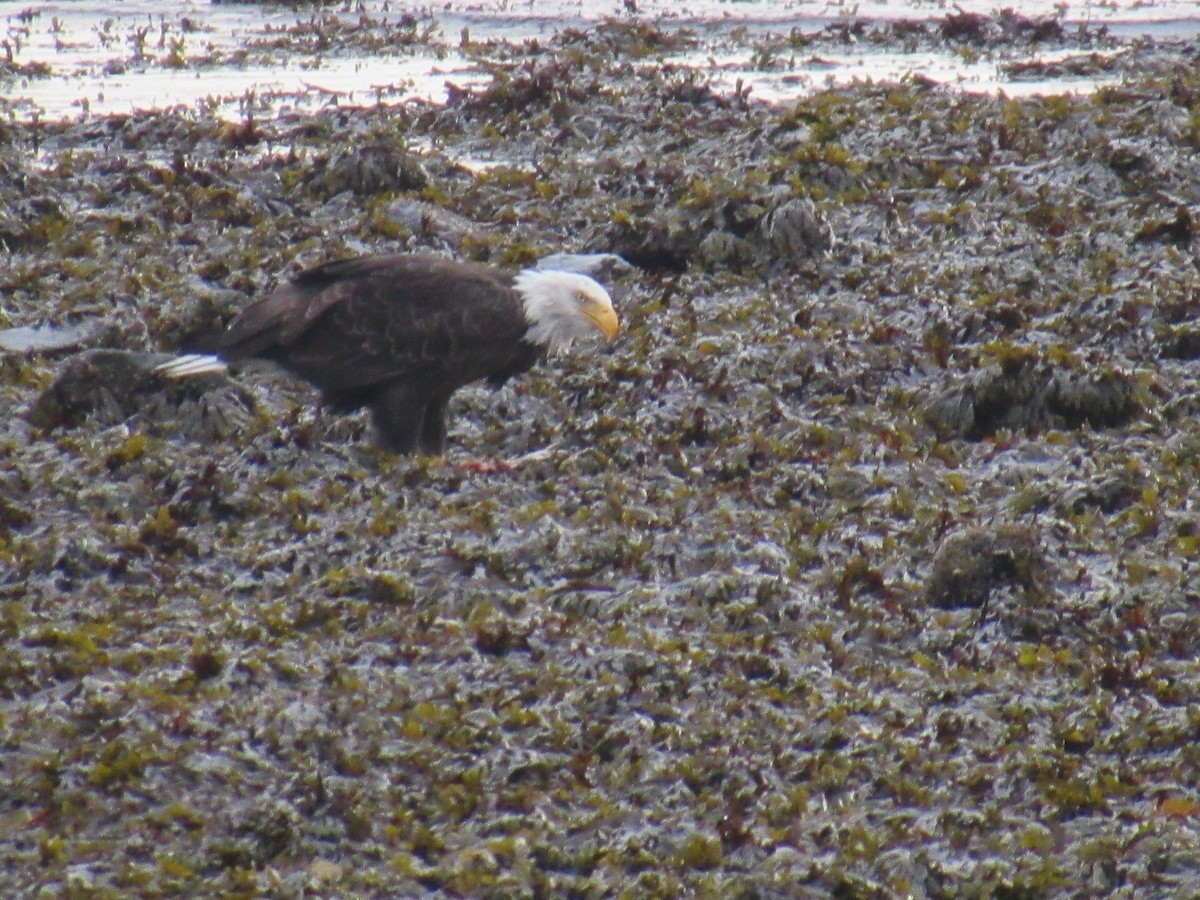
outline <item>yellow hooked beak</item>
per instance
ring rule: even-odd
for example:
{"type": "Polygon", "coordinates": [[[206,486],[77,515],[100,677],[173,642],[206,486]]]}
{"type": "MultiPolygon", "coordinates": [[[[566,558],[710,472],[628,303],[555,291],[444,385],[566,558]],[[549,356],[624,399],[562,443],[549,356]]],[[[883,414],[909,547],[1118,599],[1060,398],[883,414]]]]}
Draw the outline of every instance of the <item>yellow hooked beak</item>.
{"type": "Polygon", "coordinates": [[[614,308],[609,304],[604,304],[594,301],[589,301],[583,309],[584,314],[594,323],[599,331],[604,334],[606,339],[611,340],[620,332],[620,323],[614,308]]]}

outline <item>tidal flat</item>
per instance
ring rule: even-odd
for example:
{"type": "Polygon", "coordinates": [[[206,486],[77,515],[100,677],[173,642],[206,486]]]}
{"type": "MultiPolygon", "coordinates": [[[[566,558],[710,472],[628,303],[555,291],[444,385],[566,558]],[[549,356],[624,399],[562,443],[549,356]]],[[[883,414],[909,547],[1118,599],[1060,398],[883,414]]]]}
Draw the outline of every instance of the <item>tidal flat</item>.
{"type": "MultiPolygon", "coordinates": [[[[865,41],[978,56],[1034,46],[1097,90],[1040,96],[965,91],[921,77],[836,84],[773,103],[671,60],[700,40],[694,27],[630,16],[531,40],[463,41],[481,75],[449,86],[443,102],[332,97],[310,109],[197,106],[0,123],[0,887],[4,896],[887,897],[1183,897],[1200,882],[1200,508],[1200,293],[1195,218],[1200,212],[1200,51],[1193,40],[1134,40],[1042,19],[958,13],[925,22],[841,22],[816,37],[784,32],[750,36],[762,71],[865,41]],[[471,389],[455,396],[447,458],[401,458],[373,449],[366,419],[323,411],[308,388],[269,370],[168,384],[152,368],[299,268],[346,255],[428,249],[515,268],[559,252],[619,254],[638,268],[610,283],[626,332],[610,348],[553,360],[500,390],[471,389]]],[[[418,19],[408,27],[327,24],[261,51],[298,60],[316,46],[430,41],[418,19]]]]}

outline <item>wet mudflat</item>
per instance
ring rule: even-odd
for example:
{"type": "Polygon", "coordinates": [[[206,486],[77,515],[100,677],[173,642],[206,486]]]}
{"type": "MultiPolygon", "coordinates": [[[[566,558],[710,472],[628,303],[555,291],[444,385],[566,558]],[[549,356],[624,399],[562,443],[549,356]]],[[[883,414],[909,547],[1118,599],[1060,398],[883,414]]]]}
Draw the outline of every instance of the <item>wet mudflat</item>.
{"type": "MultiPolygon", "coordinates": [[[[697,39],[690,30],[634,19],[472,48],[491,74],[435,103],[351,106],[230,119],[201,108],[5,125],[0,133],[0,288],[7,339],[0,363],[0,760],[0,883],[8,895],[651,896],[1166,896],[1200,880],[1197,716],[1200,297],[1194,218],[1200,205],[1200,83],[1194,44],[1125,42],[1036,20],[952,17],[923,25],[862,23],[821,40],[903,42],[978,54],[1037,41],[1113,82],[1090,95],[1015,98],[960,92],[924,81],[849,84],[770,106],[664,61],[697,39]],[[468,390],[454,402],[449,459],[402,459],[372,449],[365,419],[324,413],[307,390],[271,372],[166,385],[150,369],[170,350],[219,325],[276,279],[327,258],[402,248],[436,249],[512,267],[558,252],[617,252],[640,268],[611,286],[628,330],[611,349],[557,360],[499,391],[468,390]],[[479,457],[516,460],[510,472],[458,464],[479,457]]],[[[778,66],[800,37],[759,37],[762,67],[778,66]]]]}

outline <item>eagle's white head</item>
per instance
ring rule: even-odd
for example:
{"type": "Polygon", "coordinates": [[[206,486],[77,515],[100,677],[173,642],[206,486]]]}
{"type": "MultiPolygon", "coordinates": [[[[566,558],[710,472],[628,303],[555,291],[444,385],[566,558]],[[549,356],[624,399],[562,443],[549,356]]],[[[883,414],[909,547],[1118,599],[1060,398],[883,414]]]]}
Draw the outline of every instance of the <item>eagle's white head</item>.
{"type": "Polygon", "coordinates": [[[607,291],[595,280],[585,275],[564,271],[525,269],[516,276],[514,286],[523,299],[525,317],[529,324],[528,339],[555,352],[568,349],[574,341],[592,338],[600,335],[611,341],[619,331],[619,321],[607,291]]]}

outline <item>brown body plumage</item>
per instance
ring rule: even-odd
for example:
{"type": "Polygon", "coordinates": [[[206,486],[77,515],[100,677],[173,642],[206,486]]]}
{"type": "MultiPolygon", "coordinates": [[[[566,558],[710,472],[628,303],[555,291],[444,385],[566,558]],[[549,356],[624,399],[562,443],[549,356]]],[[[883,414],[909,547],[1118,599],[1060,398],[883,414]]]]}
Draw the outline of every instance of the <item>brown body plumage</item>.
{"type": "MultiPolygon", "coordinates": [[[[436,256],[417,254],[367,257],[329,263],[303,272],[236,316],[215,347],[219,361],[231,362],[253,358],[268,359],[316,386],[333,407],[341,411],[370,408],[382,445],[395,452],[441,453],[446,443],[446,406],[455,389],[482,379],[496,386],[531,367],[547,349],[567,348],[573,340],[596,334],[614,337],[618,324],[606,291],[591,279],[574,273],[529,271],[513,274],[436,256]]],[[[179,375],[212,370],[194,362],[166,366],[167,373],[179,375]]]]}

